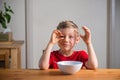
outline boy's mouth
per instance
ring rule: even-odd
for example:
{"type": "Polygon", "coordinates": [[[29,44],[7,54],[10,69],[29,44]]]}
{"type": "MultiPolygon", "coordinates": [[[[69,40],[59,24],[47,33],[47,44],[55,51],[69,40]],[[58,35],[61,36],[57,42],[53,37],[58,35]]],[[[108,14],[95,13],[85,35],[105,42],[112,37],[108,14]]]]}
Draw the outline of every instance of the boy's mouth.
{"type": "Polygon", "coordinates": [[[63,46],[65,46],[65,47],[70,45],[68,43],[64,43],[63,46]]]}

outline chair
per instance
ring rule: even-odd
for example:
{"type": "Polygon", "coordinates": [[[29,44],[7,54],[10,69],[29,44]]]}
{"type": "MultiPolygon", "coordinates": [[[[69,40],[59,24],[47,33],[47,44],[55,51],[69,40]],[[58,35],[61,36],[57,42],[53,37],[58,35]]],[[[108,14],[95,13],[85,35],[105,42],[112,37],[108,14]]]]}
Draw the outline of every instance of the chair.
{"type": "Polygon", "coordinates": [[[4,62],[5,64],[4,63],[4,68],[9,68],[10,64],[9,66],[9,49],[0,49],[0,62],[4,62]]]}

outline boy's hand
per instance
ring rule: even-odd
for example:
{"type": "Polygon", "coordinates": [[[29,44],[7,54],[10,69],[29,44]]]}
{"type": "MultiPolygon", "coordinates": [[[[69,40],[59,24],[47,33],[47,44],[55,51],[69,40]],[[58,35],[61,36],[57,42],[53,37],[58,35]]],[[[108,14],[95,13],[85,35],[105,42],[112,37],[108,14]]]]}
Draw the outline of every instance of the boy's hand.
{"type": "Polygon", "coordinates": [[[90,42],[91,44],[91,34],[90,29],[85,26],[83,26],[82,29],[84,30],[85,34],[83,35],[80,34],[80,36],[86,44],[87,46],[90,42]]]}
{"type": "Polygon", "coordinates": [[[62,39],[61,35],[62,36],[64,35],[58,30],[54,30],[51,36],[50,42],[49,43],[53,44],[53,45],[57,43],[60,39],[62,39]]]}

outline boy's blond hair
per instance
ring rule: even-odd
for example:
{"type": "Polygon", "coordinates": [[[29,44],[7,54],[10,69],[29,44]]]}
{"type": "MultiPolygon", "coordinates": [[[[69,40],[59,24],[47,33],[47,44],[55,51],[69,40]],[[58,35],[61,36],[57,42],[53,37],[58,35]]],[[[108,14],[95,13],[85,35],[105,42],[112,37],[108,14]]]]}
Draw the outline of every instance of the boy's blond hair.
{"type": "Polygon", "coordinates": [[[66,28],[74,28],[79,34],[79,29],[77,25],[72,21],[68,20],[66,20],[61,22],[60,22],[57,27],[58,30],[66,28]]]}

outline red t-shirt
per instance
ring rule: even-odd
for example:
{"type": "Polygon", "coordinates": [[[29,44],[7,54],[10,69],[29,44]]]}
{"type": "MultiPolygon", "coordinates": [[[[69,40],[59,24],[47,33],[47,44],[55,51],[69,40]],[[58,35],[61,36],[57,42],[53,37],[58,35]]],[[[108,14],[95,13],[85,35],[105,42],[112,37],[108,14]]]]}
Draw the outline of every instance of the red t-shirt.
{"type": "Polygon", "coordinates": [[[83,62],[83,66],[85,66],[86,68],[85,63],[88,59],[88,55],[85,51],[81,50],[83,51],[74,51],[72,55],[68,57],[63,56],[65,55],[60,54],[58,50],[56,51],[51,52],[50,56],[49,67],[51,69],[58,69],[58,67],[56,63],[56,62],[63,61],[79,61],[83,62]]]}

